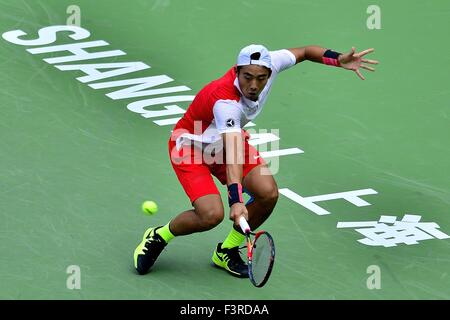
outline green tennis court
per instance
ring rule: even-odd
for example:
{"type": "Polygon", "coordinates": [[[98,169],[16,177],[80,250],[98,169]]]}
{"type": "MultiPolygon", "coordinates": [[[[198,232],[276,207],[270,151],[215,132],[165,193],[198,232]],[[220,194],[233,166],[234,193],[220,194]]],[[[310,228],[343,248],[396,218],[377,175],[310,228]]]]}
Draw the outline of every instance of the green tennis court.
{"type": "MultiPolygon", "coordinates": [[[[171,0],[132,1],[0,0],[0,109],[0,299],[422,299],[450,299],[450,63],[448,33],[450,26],[450,2],[442,0],[426,1],[349,0],[339,1],[246,0],[232,1],[171,0]],[[237,279],[209,265],[214,246],[226,236],[232,223],[226,218],[215,230],[173,239],[148,275],[138,277],[133,266],[133,252],[147,227],[161,225],[191,206],[172,169],[166,145],[178,114],[164,107],[173,104],[184,110],[190,105],[187,96],[195,95],[204,85],[221,76],[232,66],[241,47],[258,42],[273,50],[314,44],[346,52],[354,46],[359,50],[376,48],[369,57],[381,61],[374,73],[364,72],[365,82],[351,72],[309,62],[302,63],[280,75],[263,112],[250,128],[257,134],[266,131],[279,137],[277,150],[289,150],[269,160],[278,165],[275,177],[281,192],[274,214],[263,226],[275,238],[276,262],[269,282],[261,289],[254,288],[248,280],[237,279]],[[127,87],[100,87],[97,83],[163,75],[173,80],[157,88],[185,86],[183,91],[114,99],[106,95],[127,87]],[[91,35],[77,41],[61,31],[52,44],[16,44],[4,38],[7,31],[22,30],[21,40],[38,39],[40,28],[77,23],[91,35]],[[79,81],[87,73],[66,66],[73,64],[141,62],[151,67],[101,80],[79,81]],[[82,61],[57,61],[69,52],[47,51],[37,48],[100,40],[108,43],[85,51],[93,52],[120,50],[124,53],[82,61]],[[142,214],[141,203],[151,199],[159,204],[159,212],[151,217],[142,214]],[[137,102],[157,98],[163,102],[143,106],[137,102]]],[[[220,187],[225,202],[226,188],[220,187]]]]}

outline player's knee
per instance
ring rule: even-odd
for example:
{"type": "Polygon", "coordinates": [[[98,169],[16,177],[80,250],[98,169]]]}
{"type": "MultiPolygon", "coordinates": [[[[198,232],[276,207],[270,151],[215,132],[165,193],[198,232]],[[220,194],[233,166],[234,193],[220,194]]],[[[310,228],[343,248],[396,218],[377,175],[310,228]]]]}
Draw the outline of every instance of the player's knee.
{"type": "Polygon", "coordinates": [[[222,222],[224,218],[224,212],[223,208],[219,207],[213,207],[211,208],[207,208],[209,209],[203,211],[201,214],[202,227],[206,230],[212,229],[222,222]]]}
{"type": "Polygon", "coordinates": [[[276,186],[272,186],[268,188],[262,193],[260,200],[265,206],[270,207],[274,207],[277,202],[279,196],[278,189],[276,186]]]}

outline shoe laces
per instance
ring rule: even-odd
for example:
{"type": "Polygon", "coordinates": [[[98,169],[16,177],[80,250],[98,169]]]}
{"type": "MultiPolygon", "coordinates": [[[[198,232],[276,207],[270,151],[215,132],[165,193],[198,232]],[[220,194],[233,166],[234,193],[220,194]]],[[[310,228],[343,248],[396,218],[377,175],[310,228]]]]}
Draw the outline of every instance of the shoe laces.
{"type": "Polygon", "coordinates": [[[163,250],[166,245],[165,241],[162,238],[162,237],[155,232],[153,232],[153,235],[148,236],[146,240],[145,247],[147,250],[149,245],[151,245],[160,250],[163,250]]]}
{"type": "Polygon", "coordinates": [[[236,262],[243,263],[243,261],[240,255],[240,249],[242,248],[236,247],[232,247],[234,248],[230,248],[226,249],[226,253],[229,259],[230,260],[236,262]]]}

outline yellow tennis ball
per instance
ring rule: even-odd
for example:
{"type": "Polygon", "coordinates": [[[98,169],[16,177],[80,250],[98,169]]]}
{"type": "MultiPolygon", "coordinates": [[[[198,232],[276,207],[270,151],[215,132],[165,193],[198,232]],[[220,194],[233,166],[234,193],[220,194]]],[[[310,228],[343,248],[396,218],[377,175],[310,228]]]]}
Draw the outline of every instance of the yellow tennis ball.
{"type": "Polygon", "coordinates": [[[145,214],[150,215],[151,215],[155,214],[158,210],[158,208],[157,204],[153,201],[145,201],[142,205],[142,209],[145,214]]]}

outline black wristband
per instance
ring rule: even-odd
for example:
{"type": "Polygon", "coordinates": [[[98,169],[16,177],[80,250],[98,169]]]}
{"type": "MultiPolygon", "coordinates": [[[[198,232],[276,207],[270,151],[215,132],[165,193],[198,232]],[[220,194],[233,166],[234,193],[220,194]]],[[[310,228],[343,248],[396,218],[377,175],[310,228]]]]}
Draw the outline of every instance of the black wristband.
{"type": "Polygon", "coordinates": [[[333,51],[329,49],[327,50],[326,50],[322,58],[323,63],[327,65],[330,65],[338,67],[340,64],[338,58],[341,53],[333,51]]]}
{"type": "Polygon", "coordinates": [[[239,183],[235,183],[228,185],[228,195],[229,207],[230,207],[234,204],[240,202],[238,203],[243,203],[242,190],[242,185],[239,183]]]}

